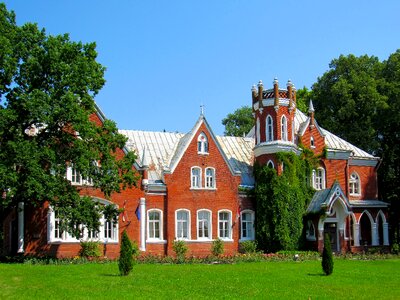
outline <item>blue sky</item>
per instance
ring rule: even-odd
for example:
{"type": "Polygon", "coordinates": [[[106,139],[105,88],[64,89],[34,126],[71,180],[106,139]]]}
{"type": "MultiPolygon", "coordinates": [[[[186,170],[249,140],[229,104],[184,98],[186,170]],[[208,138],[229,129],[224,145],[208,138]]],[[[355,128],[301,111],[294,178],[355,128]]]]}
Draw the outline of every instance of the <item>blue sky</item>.
{"type": "Polygon", "coordinates": [[[204,104],[206,117],[216,134],[222,134],[224,130],[221,121],[227,114],[244,105],[251,105],[251,86],[262,79],[266,88],[272,87],[274,77],[278,78],[280,85],[286,86],[287,79],[291,79],[297,88],[310,87],[329,67],[330,61],[341,54],[372,55],[384,60],[400,47],[400,1],[337,0],[333,1],[281,1],[241,0],[187,1],[72,0],[6,0],[7,9],[16,11],[18,25],[28,22],[37,23],[51,35],[69,33],[73,41],[97,42],[98,61],[106,67],[106,84],[95,99],[107,117],[115,121],[120,129],[187,132],[192,128],[200,113],[200,105],[204,104]]]}

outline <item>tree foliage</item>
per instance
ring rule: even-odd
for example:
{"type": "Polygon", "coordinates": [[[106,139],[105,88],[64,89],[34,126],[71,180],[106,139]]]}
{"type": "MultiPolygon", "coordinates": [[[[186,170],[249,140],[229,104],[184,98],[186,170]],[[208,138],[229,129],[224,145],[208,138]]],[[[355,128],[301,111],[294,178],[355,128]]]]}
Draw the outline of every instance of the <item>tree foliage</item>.
{"type": "Polygon", "coordinates": [[[121,158],[117,158],[117,150],[124,147],[127,138],[119,134],[115,123],[106,119],[103,124],[96,124],[90,117],[97,111],[94,98],[105,83],[104,76],[105,68],[96,61],[95,43],[84,44],[70,40],[68,34],[55,36],[47,35],[44,29],[40,29],[34,24],[16,25],[14,13],[7,10],[4,4],[0,4],[0,173],[1,209],[15,207],[19,201],[29,205],[41,205],[47,200],[58,212],[60,217],[70,223],[66,227],[74,236],[79,237],[83,224],[92,229],[98,228],[99,213],[103,213],[102,208],[87,197],[80,197],[79,190],[66,179],[66,167],[72,165],[83,178],[90,178],[94,188],[100,189],[107,198],[114,192],[120,192],[122,188],[135,184],[137,177],[132,168],[135,156],[132,152],[121,158]]]}
{"type": "Polygon", "coordinates": [[[249,133],[254,125],[254,119],[252,115],[252,111],[251,107],[247,106],[243,106],[238,109],[233,113],[229,113],[226,118],[222,119],[222,123],[225,127],[225,132],[223,133],[227,136],[235,136],[240,137],[249,133]]]}
{"type": "Polygon", "coordinates": [[[337,134],[344,139],[373,154],[378,147],[378,134],[377,125],[381,117],[379,112],[387,107],[387,96],[382,93],[383,82],[381,76],[382,66],[377,57],[364,55],[359,57],[352,55],[345,56],[341,55],[338,59],[334,59],[329,65],[330,69],[318,79],[318,80],[313,86],[313,98],[316,118],[322,127],[324,127],[337,134]]]}
{"type": "Polygon", "coordinates": [[[303,88],[297,90],[296,95],[296,105],[297,109],[298,109],[304,113],[307,113],[308,111],[308,107],[309,103],[312,98],[312,91],[308,89],[308,88],[304,86],[303,88]]]}
{"type": "Polygon", "coordinates": [[[281,250],[296,250],[301,246],[302,240],[303,218],[306,211],[306,206],[312,195],[312,189],[307,185],[307,180],[311,171],[312,164],[311,160],[307,158],[308,152],[299,157],[293,153],[277,153],[277,160],[285,165],[282,175],[278,175],[275,169],[265,166],[256,165],[255,170],[256,188],[255,186],[256,216],[256,237],[259,248],[267,252],[275,252],[281,250]]]}

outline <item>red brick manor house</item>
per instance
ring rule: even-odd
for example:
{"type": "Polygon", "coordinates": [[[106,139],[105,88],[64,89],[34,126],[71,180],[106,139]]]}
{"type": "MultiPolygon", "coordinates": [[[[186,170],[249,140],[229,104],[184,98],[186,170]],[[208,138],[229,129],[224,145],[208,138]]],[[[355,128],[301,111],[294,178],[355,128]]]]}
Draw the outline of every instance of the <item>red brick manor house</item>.
{"type": "MultiPolygon", "coordinates": [[[[103,246],[103,254],[110,258],[118,257],[121,232],[126,229],[131,239],[136,241],[142,252],[163,255],[173,255],[172,242],[179,239],[187,242],[190,255],[209,255],[212,241],[219,238],[224,242],[225,253],[237,253],[241,241],[254,239],[255,210],[252,199],[247,196],[246,190],[254,186],[252,167],[255,161],[275,168],[279,174],[283,169],[274,156],[279,152],[301,153],[300,144],[307,146],[316,154],[327,152],[313,172],[310,182],[316,191],[307,210],[311,213],[323,211],[323,215],[315,214],[306,223],[306,239],[311,249],[322,251],[324,232],[329,232],[332,239],[332,247],[335,252],[358,251],[367,246],[389,246],[387,204],[377,199],[377,170],[380,160],[320,127],[314,117],[314,110],[311,102],[307,115],[296,109],[296,90],[289,80],[285,89],[280,89],[276,78],[271,89],[264,89],[262,82],[252,88],[252,104],[255,126],[247,137],[216,136],[202,113],[189,133],[154,132],[133,130],[119,130],[129,139],[126,148],[119,151],[121,156],[128,151],[135,151],[138,158],[133,167],[141,174],[141,183],[138,188],[127,189],[107,200],[73,169],[67,167],[66,176],[80,191],[82,195],[89,195],[105,205],[114,205],[125,209],[115,224],[102,218],[98,232],[84,232],[83,240],[92,239],[100,241],[103,246]]],[[[2,222],[4,237],[2,253],[6,254],[21,253],[28,255],[50,255],[60,257],[69,257],[77,255],[80,249],[80,241],[60,230],[58,217],[51,208],[46,205],[39,209],[20,203],[2,222]]],[[[105,120],[104,114],[99,110],[92,117],[93,121],[99,123],[105,120]]]]}

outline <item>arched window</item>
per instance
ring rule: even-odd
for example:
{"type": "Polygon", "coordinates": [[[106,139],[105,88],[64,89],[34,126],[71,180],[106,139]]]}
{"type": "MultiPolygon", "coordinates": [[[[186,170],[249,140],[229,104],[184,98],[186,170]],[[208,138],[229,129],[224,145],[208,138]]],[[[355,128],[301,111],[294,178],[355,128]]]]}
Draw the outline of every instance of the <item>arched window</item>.
{"type": "Polygon", "coordinates": [[[360,179],[357,173],[355,172],[354,172],[350,175],[349,184],[349,191],[350,195],[354,196],[358,196],[361,194],[360,187],[360,179]]]}
{"type": "Polygon", "coordinates": [[[320,167],[318,169],[314,170],[312,175],[313,177],[313,185],[314,189],[319,190],[325,189],[325,172],[324,168],[320,167]]]}
{"type": "Polygon", "coordinates": [[[256,144],[257,144],[261,142],[260,139],[260,121],[258,117],[257,116],[256,125],[256,144]]]}
{"type": "Polygon", "coordinates": [[[205,173],[205,187],[208,188],[214,188],[216,187],[215,176],[215,169],[213,168],[206,168],[205,173]]]}
{"type": "Polygon", "coordinates": [[[208,210],[199,210],[197,213],[197,235],[198,239],[206,239],[208,240],[212,238],[211,217],[211,212],[208,210]]]}
{"type": "Polygon", "coordinates": [[[272,141],[274,139],[273,136],[273,120],[271,116],[269,114],[266,119],[266,141],[272,141]]]}
{"type": "Polygon", "coordinates": [[[201,188],[201,168],[197,167],[192,167],[191,170],[191,188],[201,188]]]}
{"type": "Polygon", "coordinates": [[[311,241],[315,241],[316,239],[315,231],[315,227],[312,221],[310,220],[308,220],[306,230],[306,236],[307,240],[311,241]]]}
{"type": "Polygon", "coordinates": [[[249,210],[245,210],[241,212],[241,240],[254,240],[254,211],[249,210]]]}
{"type": "Polygon", "coordinates": [[[206,135],[205,135],[203,131],[198,137],[197,141],[198,149],[198,153],[205,154],[203,153],[208,153],[208,140],[206,135]]]}
{"type": "Polygon", "coordinates": [[[175,234],[176,239],[190,239],[190,211],[185,209],[181,209],[176,211],[176,236],[175,234]]]}
{"type": "Polygon", "coordinates": [[[231,223],[232,223],[231,219],[232,214],[229,210],[218,211],[218,236],[220,239],[227,240],[231,239],[231,230],[232,226],[231,223]]]}
{"type": "Polygon", "coordinates": [[[267,167],[272,168],[274,168],[274,164],[272,160],[269,160],[267,164],[267,167]]]}
{"type": "Polygon", "coordinates": [[[281,119],[281,140],[286,141],[288,140],[288,131],[287,122],[287,118],[283,115],[281,119]]]}
{"type": "Polygon", "coordinates": [[[158,209],[150,209],[152,210],[148,210],[147,215],[148,213],[147,221],[147,225],[148,239],[151,240],[161,240],[163,239],[162,218],[162,211],[158,209]]]}

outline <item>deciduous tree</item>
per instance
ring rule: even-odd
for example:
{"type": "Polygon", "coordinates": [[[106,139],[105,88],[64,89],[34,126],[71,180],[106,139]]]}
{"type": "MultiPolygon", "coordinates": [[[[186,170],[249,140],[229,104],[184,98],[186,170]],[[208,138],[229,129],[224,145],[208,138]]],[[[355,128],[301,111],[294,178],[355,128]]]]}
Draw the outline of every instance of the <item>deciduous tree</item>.
{"type": "Polygon", "coordinates": [[[222,119],[222,123],[225,127],[225,131],[224,134],[227,136],[236,136],[240,137],[247,134],[251,130],[254,125],[254,119],[252,115],[252,108],[248,106],[244,106],[234,111],[234,113],[229,113],[226,118],[222,119]]]}
{"type": "MultiPolygon", "coordinates": [[[[100,189],[107,197],[127,186],[132,186],[136,180],[136,175],[132,167],[135,157],[133,153],[129,153],[123,157],[117,157],[116,152],[124,147],[126,139],[118,133],[116,123],[106,119],[103,124],[96,124],[90,117],[97,111],[94,98],[105,83],[104,76],[105,68],[96,61],[97,54],[94,43],[84,44],[72,41],[67,34],[55,36],[49,35],[35,24],[16,25],[14,13],[7,10],[4,4],[0,4],[0,188],[2,194],[0,207],[4,210],[11,207],[16,207],[18,202],[23,202],[27,205],[42,205],[46,200],[58,210],[59,216],[68,221],[67,229],[78,238],[83,224],[90,229],[97,229],[101,207],[86,197],[80,197],[79,190],[66,179],[66,167],[73,166],[82,178],[90,179],[94,187],[100,189]]],[[[108,211],[109,216],[116,214],[108,211]]]]}

